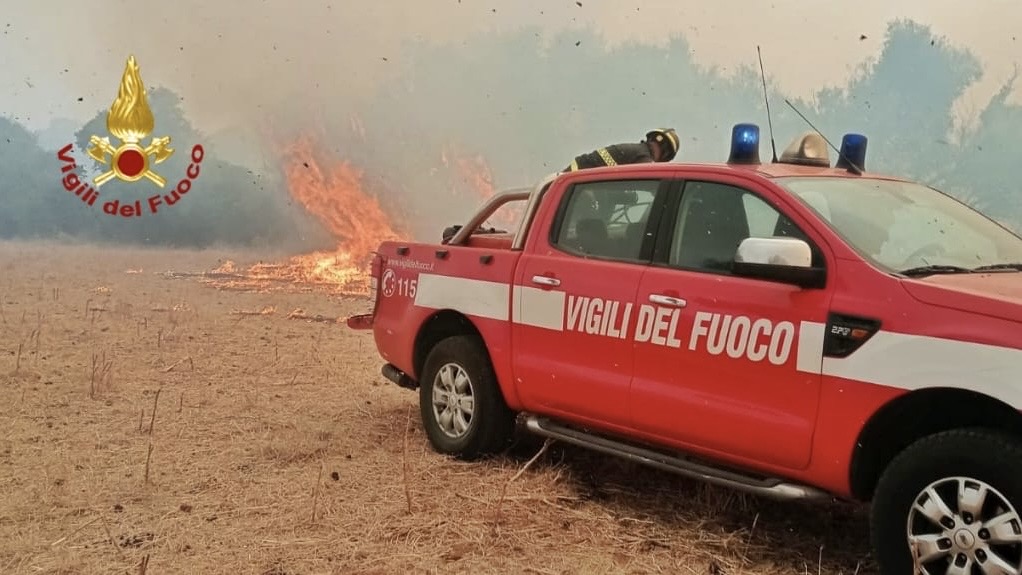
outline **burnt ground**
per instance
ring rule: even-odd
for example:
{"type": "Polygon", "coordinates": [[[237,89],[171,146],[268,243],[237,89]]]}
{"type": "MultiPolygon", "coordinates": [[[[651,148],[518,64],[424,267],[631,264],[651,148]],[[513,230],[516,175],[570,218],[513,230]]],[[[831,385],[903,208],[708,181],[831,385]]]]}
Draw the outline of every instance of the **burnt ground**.
{"type": "Polygon", "coordinates": [[[366,310],[368,302],[320,293],[252,293],[212,288],[193,278],[169,279],[157,272],[212,270],[227,256],[241,263],[257,261],[255,254],[0,243],[0,423],[0,573],[247,573],[270,575],[329,573],[654,573],[741,574],[871,573],[866,513],[860,508],[769,502],[556,444],[529,466],[538,445],[523,445],[510,454],[486,462],[459,463],[433,453],[420,429],[415,394],[384,381],[371,335],[348,330],[343,324],[287,317],[300,307],[307,317],[336,318],[366,310]]]}

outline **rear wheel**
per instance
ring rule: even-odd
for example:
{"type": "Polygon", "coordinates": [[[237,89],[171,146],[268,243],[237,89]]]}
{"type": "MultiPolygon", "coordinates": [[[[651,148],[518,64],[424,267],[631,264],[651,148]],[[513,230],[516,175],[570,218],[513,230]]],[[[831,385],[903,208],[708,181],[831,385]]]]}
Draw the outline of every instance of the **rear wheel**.
{"type": "Polygon", "coordinates": [[[501,450],[508,445],[514,434],[514,414],[506,405],[483,343],[475,336],[453,336],[440,341],[430,352],[425,362],[420,384],[420,412],[427,436],[436,451],[466,459],[472,459],[501,450]]]}
{"type": "Polygon", "coordinates": [[[885,574],[958,575],[987,574],[1022,575],[1022,444],[1016,439],[993,431],[971,430],[954,430],[933,435],[918,441],[906,449],[891,462],[879,481],[872,506],[872,538],[881,572],[885,574]]]}

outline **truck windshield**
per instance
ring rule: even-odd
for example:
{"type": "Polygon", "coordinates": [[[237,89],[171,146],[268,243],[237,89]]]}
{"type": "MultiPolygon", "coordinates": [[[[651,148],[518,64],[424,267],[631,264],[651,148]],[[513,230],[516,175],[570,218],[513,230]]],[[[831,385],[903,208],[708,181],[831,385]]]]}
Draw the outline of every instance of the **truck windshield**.
{"type": "Polygon", "coordinates": [[[977,211],[949,196],[932,188],[915,183],[866,178],[802,177],[782,177],[776,181],[819,215],[852,247],[862,255],[888,271],[903,273],[965,273],[987,269],[1022,270],[1022,239],[977,211]]]}

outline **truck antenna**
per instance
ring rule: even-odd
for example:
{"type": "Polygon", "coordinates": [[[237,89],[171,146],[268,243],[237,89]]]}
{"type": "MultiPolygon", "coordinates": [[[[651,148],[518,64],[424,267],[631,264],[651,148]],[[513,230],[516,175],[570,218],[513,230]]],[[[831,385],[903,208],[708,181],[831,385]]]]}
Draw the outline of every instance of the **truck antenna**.
{"type": "Polygon", "coordinates": [[[772,123],[770,111],[769,99],[767,94],[767,90],[765,82],[765,74],[762,61],[760,48],[757,44],[757,52],[759,59],[759,63],[761,71],[761,77],[763,85],[764,99],[766,104],[766,108],[772,152],[772,163],[777,163],[778,161],[774,137],[772,127],[772,123]]]}
{"type": "Polygon", "coordinates": [[[862,175],[862,170],[836,147],[792,104],[789,100],[785,99],[785,102],[828,144],[831,148],[835,150],[839,157],[844,158],[849,166],[849,171],[856,175],[862,175]]]}

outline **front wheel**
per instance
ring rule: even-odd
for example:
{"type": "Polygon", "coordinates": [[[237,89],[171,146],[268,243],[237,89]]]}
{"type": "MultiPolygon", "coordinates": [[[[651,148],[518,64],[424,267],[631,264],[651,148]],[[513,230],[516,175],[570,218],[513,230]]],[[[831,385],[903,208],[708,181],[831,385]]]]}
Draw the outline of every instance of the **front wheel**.
{"type": "Polygon", "coordinates": [[[1018,439],[992,431],[972,430],[954,430],[929,436],[914,443],[893,460],[880,478],[872,504],[872,540],[882,574],[951,575],[1022,575],[1022,444],[1018,439]]]}
{"type": "Polygon", "coordinates": [[[506,405],[484,345],[476,336],[453,336],[440,341],[427,356],[420,383],[420,412],[427,436],[436,451],[468,460],[499,451],[508,445],[514,434],[514,414],[506,405]]]}

